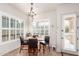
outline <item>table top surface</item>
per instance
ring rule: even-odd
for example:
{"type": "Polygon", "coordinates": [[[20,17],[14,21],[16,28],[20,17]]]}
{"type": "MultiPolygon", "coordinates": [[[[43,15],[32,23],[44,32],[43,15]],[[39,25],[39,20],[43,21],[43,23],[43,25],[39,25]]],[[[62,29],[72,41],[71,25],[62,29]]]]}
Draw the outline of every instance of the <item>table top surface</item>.
{"type": "MultiPolygon", "coordinates": [[[[36,39],[38,39],[38,41],[44,41],[44,38],[40,37],[36,39]]],[[[29,37],[25,38],[24,40],[26,41],[30,39],[29,38],[30,38],[32,37],[27,38],[29,37]]]]}

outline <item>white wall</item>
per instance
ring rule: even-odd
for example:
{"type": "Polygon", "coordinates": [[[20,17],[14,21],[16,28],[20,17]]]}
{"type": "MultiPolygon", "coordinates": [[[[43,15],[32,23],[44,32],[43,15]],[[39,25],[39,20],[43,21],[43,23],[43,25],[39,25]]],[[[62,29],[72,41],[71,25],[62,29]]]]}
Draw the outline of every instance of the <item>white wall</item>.
{"type": "Polygon", "coordinates": [[[27,16],[22,12],[15,7],[9,3],[10,4],[6,3],[0,3],[0,11],[4,12],[11,15],[18,17],[25,20],[27,16]]]}
{"type": "MultiPolygon", "coordinates": [[[[14,16],[22,20],[24,20],[25,24],[24,22],[24,28],[25,26],[24,31],[25,31],[24,34],[26,34],[27,30],[27,15],[26,15],[22,12],[10,4],[3,3],[5,4],[1,3],[0,4],[0,11],[1,11],[12,16],[14,16]]],[[[6,42],[2,43],[0,42],[1,43],[0,46],[0,55],[2,55],[6,53],[19,47],[20,45],[19,40],[17,39],[15,40],[11,41],[13,40],[6,42]]]]}
{"type": "Polygon", "coordinates": [[[56,43],[57,37],[56,36],[56,32],[57,28],[56,30],[57,26],[57,22],[56,24],[57,19],[57,15],[56,11],[51,11],[53,12],[49,12],[49,14],[47,16],[49,20],[50,24],[50,47],[56,47],[56,43]]]}
{"type": "Polygon", "coordinates": [[[13,50],[18,48],[19,46],[20,48],[20,40],[12,40],[14,41],[10,41],[0,44],[0,55],[4,55],[4,54],[9,52],[13,50]]]}
{"type": "MultiPolygon", "coordinates": [[[[62,38],[61,31],[62,29],[61,24],[62,24],[61,21],[62,23],[61,18],[61,14],[68,13],[68,14],[71,13],[79,13],[79,4],[64,4],[60,5],[57,9],[57,51],[59,51],[60,53],[61,49],[61,36],[62,38]]],[[[79,44],[78,43],[78,45],[79,45],[79,44]]]]}
{"type": "MultiPolygon", "coordinates": [[[[62,47],[60,46],[62,46],[61,43],[62,45],[61,41],[62,43],[61,37],[62,37],[61,33],[62,27],[61,28],[62,24],[61,22],[62,22],[61,18],[61,14],[68,13],[79,13],[79,4],[61,4],[61,6],[60,4],[56,10],[53,10],[43,14],[41,14],[41,17],[39,14],[38,18],[43,19],[49,19],[50,21],[50,35],[51,39],[50,42],[50,46],[56,47],[58,52],[61,52],[62,47]]],[[[78,41],[78,45],[79,47],[79,43],[78,41]]]]}
{"type": "Polygon", "coordinates": [[[56,40],[57,40],[56,36],[56,32],[57,28],[56,30],[57,25],[56,20],[57,22],[57,16],[56,18],[57,14],[56,10],[51,10],[53,11],[50,11],[46,13],[41,14],[37,17],[39,21],[40,20],[44,20],[42,19],[46,20],[45,19],[47,20],[48,18],[50,25],[49,29],[50,27],[49,31],[51,32],[49,32],[50,38],[50,47],[56,47],[56,40]]]}
{"type": "Polygon", "coordinates": [[[28,22],[28,32],[32,34],[33,34],[33,29],[32,25],[33,19],[32,17],[29,17],[28,22]]]}

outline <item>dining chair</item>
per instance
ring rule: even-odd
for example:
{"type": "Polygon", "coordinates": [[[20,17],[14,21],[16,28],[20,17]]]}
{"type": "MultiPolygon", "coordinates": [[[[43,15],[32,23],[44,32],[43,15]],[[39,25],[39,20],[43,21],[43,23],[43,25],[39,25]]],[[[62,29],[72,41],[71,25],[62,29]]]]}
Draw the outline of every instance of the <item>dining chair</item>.
{"type": "Polygon", "coordinates": [[[28,51],[29,55],[33,54],[31,55],[37,55],[38,53],[38,40],[36,39],[29,39],[28,44],[28,51]]]}
{"type": "Polygon", "coordinates": [[[23,50],[27,50],[28,49],[24,49],[24,46],[28,45],[28,41],[26,39],[25,41],[23,37],[20,37],[20,53],[22,49],[23,50]]]}
{"type": "Polygon", "coordinates": [[[41,41],[40,44],[40,50],[41,48],[41,44],[43,47],[43,54],[45,51],[45,49],[47,45],[50,53],[50,48],[49,44],[50,38],[49,36],[45,36],[44,41],[41,41]]]}

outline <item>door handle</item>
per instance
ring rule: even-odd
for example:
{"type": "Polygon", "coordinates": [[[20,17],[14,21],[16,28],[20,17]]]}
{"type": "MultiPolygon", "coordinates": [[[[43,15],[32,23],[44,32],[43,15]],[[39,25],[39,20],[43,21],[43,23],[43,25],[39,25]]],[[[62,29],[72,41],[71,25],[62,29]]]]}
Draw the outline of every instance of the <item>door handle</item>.
{"type": "Polygon", "coordinates": [[[64,39],[62,36],[61,39],[64,39]]]}
{"type": "Polygon", "coordinates": [[[63,32],[63,30],[60,31],[63,32]]]}

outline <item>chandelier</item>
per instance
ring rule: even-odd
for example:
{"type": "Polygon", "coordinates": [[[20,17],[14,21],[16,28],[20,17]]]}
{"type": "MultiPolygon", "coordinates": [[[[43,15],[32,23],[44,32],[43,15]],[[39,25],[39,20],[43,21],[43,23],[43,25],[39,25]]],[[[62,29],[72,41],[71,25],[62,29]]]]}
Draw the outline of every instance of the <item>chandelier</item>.
{"type": "Polygon", "coordinates": [[[29,14],[30,18],[31,16],[33,19],[36,14],[34,11],[34,3],[29,4],[31,5],[29,14]]]}

